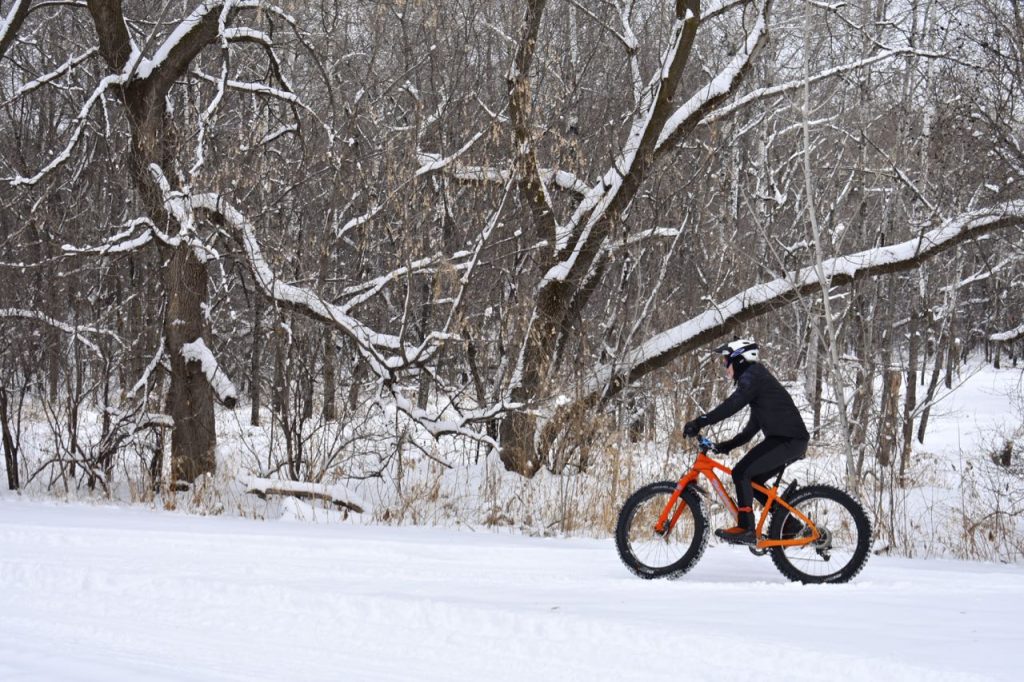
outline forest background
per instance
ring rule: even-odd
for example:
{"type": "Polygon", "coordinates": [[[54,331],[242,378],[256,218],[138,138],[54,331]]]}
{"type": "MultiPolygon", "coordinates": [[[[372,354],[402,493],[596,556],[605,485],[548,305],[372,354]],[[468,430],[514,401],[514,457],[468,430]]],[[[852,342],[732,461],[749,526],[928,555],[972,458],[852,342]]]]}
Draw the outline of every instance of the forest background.
{"type": "Polygon", "coordinates": [[[811,460],[866,500],[877,521],[879,550],[915,553],[921,509],[908,490],[958,490],[955,514],[943,516],[947,552],[1014,561],[1024,554],[1021,403],[1007,405],[1009,429],[993,436],[978,464],[939,478],[926,454],[930,410],[980,362],[1020,377],[1024,269],[1024,10],[1018,0],[656,1],[638,0],[215,2],[88,0],[2,0],[0,14],[0,416],[7,488],[144,500],[205,511],[252,510],[243,493],[279,486],[382,522],[426,521],[519,526],[540,532],[606,532],[624,495],[654,474],[677,475],[687,460],[681,425],[728,391],[706,348],[738,335],[759,339],[769,366],[798,393],[814,435],[811,460]]]}

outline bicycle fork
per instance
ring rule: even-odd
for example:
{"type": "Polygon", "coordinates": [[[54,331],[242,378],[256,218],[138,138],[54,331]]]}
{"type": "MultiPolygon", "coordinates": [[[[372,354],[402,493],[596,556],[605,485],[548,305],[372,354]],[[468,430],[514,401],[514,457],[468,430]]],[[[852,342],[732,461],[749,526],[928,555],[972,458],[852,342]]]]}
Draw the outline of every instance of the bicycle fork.
{"type": "MultiPolygon", "coordinates": [[[[680,499],[683,492],[691,483],[695,483],[699,476],[697,472],[692,471],[678,481],[674,491],[664,508],[655,526],[655,531],[662,536],[667,535],[674,527],[686,507],[686,501],[680,499]]],[[[704,472],[712,487],[722,502],[734,515],[739,515],[735,504],[729,496],[720,480],[712,470],[711,472],[704,472]]]]}

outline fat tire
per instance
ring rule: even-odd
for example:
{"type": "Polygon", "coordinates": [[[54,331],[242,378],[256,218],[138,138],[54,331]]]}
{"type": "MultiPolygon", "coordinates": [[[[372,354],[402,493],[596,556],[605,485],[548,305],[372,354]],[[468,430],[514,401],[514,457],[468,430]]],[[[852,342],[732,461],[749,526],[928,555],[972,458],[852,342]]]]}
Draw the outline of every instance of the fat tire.
{"type": "Polygon", "coordinates": [[[671,481],[662,481],[647,485],[637,490],[626,500],[619,514],[615,533],[616,547],[620,558],[625,566],[636,576],[645,579],[667,578],[672,579],[679,578],[691,569],[701,557],[707,545],[708,539],[708,526],[700,495],[690,485],[679,495],[689,508],[693,517],[694,533],[686,550],[678,560],[666,566],[660,567],[647,566],[634,555],[630,547],[629,532],[638,506],[655,495],[672,494],[678,483],[671,481]]]}
{"type": "MultiPolygon", "coordinates": [[[[829,499],[843,506],[854,519],[857,532],[857,544],[850,559],[844,567],[837,572],[821,576],[812,575],[805,573],[791,563],[785,552],[785,547],[771,547],[770,554],[773,562],[778,570],[789,580],[806,584],[833,583],[846,583],[858,575],[863,568],[869,556],[872,538],[871,521],[860,503],[845,491],[828,485],[813,485],[796,489],[786,497],[786,502],[795,507],[815,498],[829,499]]],[[[769,525],[768,537],[776,539],[782,537],[782,530],[785,520],[789,515],[789,511],[780,506],[773,511],[769,525]]]]}

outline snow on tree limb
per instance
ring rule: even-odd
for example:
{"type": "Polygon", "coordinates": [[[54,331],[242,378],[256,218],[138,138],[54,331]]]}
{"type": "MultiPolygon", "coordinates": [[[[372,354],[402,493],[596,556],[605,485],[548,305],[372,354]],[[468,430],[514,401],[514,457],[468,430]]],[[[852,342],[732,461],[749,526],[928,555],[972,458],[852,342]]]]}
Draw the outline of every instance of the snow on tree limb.
{"type": "Polygon", "coordinates": [[[21,96],[37,89],[42,86],[59,78],[72,70],[77,66],[92,56],[98,53],[99,49],[94,47],[79,55],[71,57],[56,69],[19,86],[7,100],[3,104],[9,103],[21,96]]]}
{"type": "Polygon", "coordinates": [[[6,16],[0,20],[0,59],[5,54],[8,47],[13,41],[16,34],[29,11],[30,0],[14,0],[6,16]]]}
{"type": "MultiPolygon", "coordinates": [[[[88,98],[73,123],[71,136],[64,148],[37,173],[28,177],[20,175],[5,179],[13,186],[36,184],[52,171],[66,163],[79,142],[88,117],[96,103],[109,91],[143,81],[154,96],[162,97],[184,72],[194,57],[219,34],[226,50],[228,35],[254,37],[260,32],[226,28],[226,21],[234,10],[261,6],[257,0],[204,0],[186,17],[178,23],[157,49],[152,58],[145,58],[127,30],[120,3],[103,0],[89,0],[88,7],[96,26],[100,46],[70,59],[56,70],[20,87],[14,98],[60,76],[98,51],[116,73],[103,78],[88,98]]],[[[259,84],[232,82],[230,86],[292,101],[296,98],[291,93],[259,84]]],[[[18,0],[0,26],[0,45],[4,45],[18,18],[19,7],[27,7],[28,0],[18,0]]],[[[219,100],[220,91],[207,111],[215,109],[219,100]]],[[[221,90],[226,79],[226,72],[222,77],[221,90]]]]}
{"type": "Polygon", "coordinates": [[[386,411],[390,406],[405,414],[436,439],[445,436],[461,436],[470,438],[494,448],[498,447],[497,442],[485,432],[474,429],[473,425],[491,422],[506,412],[523,408],[523,404],[506,401],[500,401],[480,409],[466,410],[456,410],[459,415],[455,418],[436,417],[419,407],[391,386],[389,403],[379,399],[375,403],[386,411]]]}
{"type": "Polygon", "coordinates": [[[415,175],[421,175],[443,169],[457,159],[474,145],[477,141],[483,137],[485,131],[478,131],[459,149],[446,157],[434,156],[421,153],[419,156],[421,160],[422,164],[420,168],[416,170],[415,175]]]}
{"type": "MultiPolygon", "coordinates": [[[[806,81],[802,78],[777,85],[756,89],[740,97],[726,105],[719,107],[702,118],[700,122],[705,124],[721,120],[731,115],[751,103],[772,97],[779,96],[803,87],[806,81]]],[[[832,77],[869,66],[878,62],[904,56],[915,56],[936,58],[944,55],[912,48],[899,48],[881,52],[873,56],[840,65],[820,72],[811,76],[809,82],[813,84],[832,77]]]]}
{"type": "MultiPolygon", "coordinates": [[[[348,287],[340,292],[340,297],[348,299],[339,307],[347,313],[378,294],[384,287],[400,278],[416,273],[422,273],[433,272],[445,256],[439,254],[420,259],[374,278],[348,287]]],[[[470,255],[468,251],[460,251],[451,256],[452,261],[460,260],[470,255]]],[[[458,262],[452,262],[452,266],[455,271],[463,270],[468,266],[458,262]]]]}
{"type": "Polygon", "coordinates": [[[1016,340],[1024,337],[1024,324],[1021,325],[1013,329],[1003,332],[989,335],[989,340],[997,342],[1007,342],[1016,340]]]}
{"type": "Polygon", "coordinates": [[[186,362],[195,362],[199,363],[203,373],[219,401],[228,408],[232,408],[236,405],[238,398],[237,391],[233,383],[219,364],[212,352],[205,343],[202,337],[198,337],[195,341],[183,344],[179,351],[186,362]]]}
{"type": "Polygon", "coordinates": [[[656,144],[656,149],[662,149],[669,146],[705,115],[723,99],[733,92],[741,80],[744,72],[750,65],[756,53],[767,37],[767,13],[772,3],[765,2],[762,10],[758,14],[756,22],[748,34],[744,46],[719,73],[715,78],[695,94],[672,114],[660,132],[656,144]]]}
{"type": "Polygon", "coordinates": [[[124,74],[116,74],[105,77],[99,84],[84,104],[74,122],[74,129],[70,139],[63,150],[56,155],[47,165],[33,176],[27,177],[19,175],[13,178],[8,178],[8,182],[13,186],[26,185],[30,186],[36,184],[49,173],[66,162],[77,145],[83,131],[88,116],[96,102],[112,87],[123,83],[125,79],[124,74]]]}
{"type": "MultiPolygon", "coordinates": [[[[241,213],[215,193],[188,196],[193,209],[209,211],[221,217],[234,231],[242,247],[256,284],[266,296],[279,304],[293,309],[343,332],[356,343],[356,347],[382,382],[382,386],[391,396],[390,405],[406,414],[435,438],[444,435],[462,435],[496,447],[494,440],[484,432],[473,429],[472,425],[491,421],[504,412],[521,406],[504,401],[479,409],[468,410],[456,409],[454,402],[448,406],[457,412],[457,418],[433,416],[402,395],[395,381],[396,371],[427,361],[441,344],[453,337],[450,333],[432,333],[418,346],[404,345],[399,338],[376,332],[349,315],[346,307],[331,304],[310,291],[279,281],[262,254],[253,226],[241,213]],[[399,352],[395,355],[385,355],[382,351],[399,352]]],[[[497,222],[497,213],[480,239],[481,245],[497,222]]]]}
{"type": "MultiPolygon", "coordinates": [[[[491,166],[466,165],[454,163],[444,165],[446,175],[462,182],[473,182],[505,184],[513,177],[513,171],[503,168],[491,166]]],[[[548,168],[540,168],[539,172],[542,181],[547,185],[585,197],[591,188],[576,175],[567,171],[548,168]]],[[[418,157],[422,165],[440,159],[439,155],[427,152],[419,152],[418,157]]],[[[522,178],[516,176],[516,181],[521,182],[522,178]]]]}
{"type": "Polygon", "coordinates": [[[165,339],[161,335],[159,347],[137,381],[127,393],[126,397],[132,397],[145,388],[148,384],[152,374],[164,358],[165,354],[165,339]]]}
{"type": "MultiPolygon", "coordinates": [[[[299,97],[292,92],[261,83],[227,79],[223,83],[224,87],[240,91],[272,97],[293,104],[302,104],[299,97]]],[[[208,82],[219,86],[222,82],[221,78],[210,75],[196,69],[191,74],[208,82]]]]}
{"type": "Polygon", "coordinates": [[[555,251],[563,257],[549,269],[544,278],[546,282],[561,282],[570,276],[584,251],[596,252],[593,241],[601,241],[602,230],[595,233],[594,228],[612,213],[624,208],[631,200],[637,186],[643,180],[644,170],[636,168],[637,160],[642,164],[650,164],[649,153],[657,148],[656,142],[668,121],[676,86],[687,62],[700,21],[688,8],[682,15],[675,18],[670,43],[662,55],[659,68],[642,92],[637,111],[626,139],[613,164],[577,207],[569,221],[558,229],[555,251]],[[628,179],[630,187],[623,193],[628,179]]]}
{"type": "Polygon", "coordinates": [[[279,304],[299,311],[339,330],[354,341],[361,354],[369,363],[375,374],[383,378],[390,378],[395,370],[421,360],[420,356],[394,336],[376,332],[346,313],[344,308],[330,303],[308,290],[280,281],[265,259],[255,234],[255,228],[244,215],[215,193],[190,196],[192,208],[205,210],[220,216],[234,231],[241,245],[257,286],[266,296],[279,304]],[[401,355],[385,356],[381,351],[403,351],[401,355]]]}
{"type": "Polygon", "coordinates": [[[169,75],[172,81],[182,69],[190,63],[198,47],[205,46],[209,41],[208,37],[196,39],[201,34],[219,30],[219,22],[222,11],[235,4],[230,1],[216,0],[203,0],[188,16],[181,20],[156,50],[151,58],[144,60],[136,71],[137,77],[144,80],[157,73],[164,71],[168,74],[156,76],[166,79],[169,75]]]}
{"type": "MultiPolygon", "coordinates": [[[[157,164],[151,164],[150,171],[156,184],[162,193],[164,206],[168,213],[178,223],[179,231],[177,235],[171,239],[171,243],[178,244],[183,242],[190,246],[199,262],[205,263],[220,256],[198,238],[195,223],[194,206],[189,195],[178,191],[173,191],[166,177],[157,164]]],[[[157,233],[155,226],[150,231],[157,233]]]]}
{"type": "Polygon", "coordinates": [[[730,10],[747,4],[750,0],[718,0],[717,2],[711,3],[709,7],[702,8],[701,15],[701,20],[706,21],[725,13],[730,10]]]}
{"type": "Polygon", "coordinates": [[[340,226],[335,221],[332,231],[336,239],[341,239],[349,231],[364,224],[370,220],[383,208],[383,204],[377,204],[364,214],[350,219],[340,226]]]}
{"type": "Polygon", "coordinates": [[[38,311],[14,308],[0,308],[0,318],[17,318],[38,321],[61,331],[71,336],[73,340],[77,341],[102,358],[103,354],[97,345],[82,335],[83,333],[98,334],[109,336],[119,344],[123,345],[119,337],[112,332],[89,326],[80,326],[69,324],[38,311]]]}
{"type": "MultiPolygon", "coordinates": [[[[756,317],[809,293],[821,286],[814,267],[806,267],[780,278],[748,288],[709,310],[673,328],[660,333],[626,354],[618,365],[599,368],[587,387],[587,392],[607,398],[648,373],[666,365],[683,354],[699,347],[726,332],[731,326],[756,317]]],[[[879,247],[827,260],[823,264],[826,279],[832,285],[847,284],[861,278],[910,269],[955,245],[986,233],[1006,227],[1024,225],[1024,202],[1016,201],[966,213],[947,220],[941,226],[924,233],[919,237],[891,246],[879,247]]]]}
{"type": "Polygon", "coordinates": [[[150,219],[144,217],[135,219],[124,225],[125,229],[109,238],[106,242],[98,246],[88,247],[78,247],[68,244],[62,245],[62,252],[71,255],[108,255],[133,251],[151,242],[154,236],[160,234],[150,219]],[[134,234],[135,228],[141,225],[146,228],[138,235],[134,234]]]}

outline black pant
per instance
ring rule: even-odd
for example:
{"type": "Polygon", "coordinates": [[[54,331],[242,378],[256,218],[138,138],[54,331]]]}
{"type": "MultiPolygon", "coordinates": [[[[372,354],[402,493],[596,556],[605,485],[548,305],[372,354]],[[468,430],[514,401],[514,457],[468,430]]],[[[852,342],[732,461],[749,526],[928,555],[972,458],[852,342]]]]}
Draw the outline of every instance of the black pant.
{"type": "MultiPolygon", "coordinates": [[[[766,495],[752,490],[752,481],[763,485],[790,464],[804,457],[809,440],[768,437],[751,449],[735,466],[732,474],[736,489],[738,507],[750,507],[754,496],[763,504],[767,501],[766,495]]],[[[748,520],[753,518],[752,513],[748,520]]]]}

